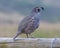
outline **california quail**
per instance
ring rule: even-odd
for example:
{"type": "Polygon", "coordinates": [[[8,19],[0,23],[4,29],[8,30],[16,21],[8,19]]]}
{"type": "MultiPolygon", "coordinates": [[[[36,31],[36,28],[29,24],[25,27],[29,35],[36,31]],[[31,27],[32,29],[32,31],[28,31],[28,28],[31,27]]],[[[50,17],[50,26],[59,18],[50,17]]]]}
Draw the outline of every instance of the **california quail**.
{"type": "Polygon", "coordinates": [[[41,10],[45,10],[44,9],[43,7],[38,8],[40,7],[37,7],[33,8],[33,9],[30,15],[25,17],[19,24],[17,33],[16,34],[13,39],[15,40],[16,37],[23,33],[27,35],[27,38],[29,37],[28,34],[29,35],[36,30],[39,26],[40,16],[41,16],[40,13],[41,10]]]}

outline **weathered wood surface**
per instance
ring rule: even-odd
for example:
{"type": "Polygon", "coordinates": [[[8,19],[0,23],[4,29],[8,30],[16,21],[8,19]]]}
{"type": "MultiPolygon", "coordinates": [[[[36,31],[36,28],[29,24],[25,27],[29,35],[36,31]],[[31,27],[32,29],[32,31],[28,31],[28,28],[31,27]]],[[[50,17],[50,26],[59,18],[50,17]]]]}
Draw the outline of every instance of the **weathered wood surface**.
{"type": "MultiPolygon", "coordinates": [[[[53,38],[16,38],[15,42],[13,39],[14,38],[0,38],[0,47],[2,43],[3,44],[5,45],[5,44],[9,47],[14,48],[18,47],[16,48],[50,48],[53,40],[55,39],[53,38]]],[[[54,43],[53,47],[60,47],[60,38],[56,38],[55,45],[54,43]]]]}

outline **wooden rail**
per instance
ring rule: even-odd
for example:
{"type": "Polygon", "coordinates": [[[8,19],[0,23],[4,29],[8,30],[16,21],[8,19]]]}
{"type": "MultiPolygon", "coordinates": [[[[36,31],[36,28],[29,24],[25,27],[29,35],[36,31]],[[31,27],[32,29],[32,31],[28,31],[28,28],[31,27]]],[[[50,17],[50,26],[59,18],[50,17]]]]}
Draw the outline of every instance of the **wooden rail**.
{"type": "MultiPolygon", "coordinates": [[[[54,40],[54,38],[16,38],[16,40],[14,41],[13,38],[0,38],[0,48],[3,47],[4,45],[6,48],[9,47],[9,48],[11,47],[11,48],[51,48],[52,41],[54,40]],[[6,47],[6,46],[8,46],[6,47]]],[[[60,48],[60,38],[56,38],[55,43],[53,44],[53,47],[55,47],[55,48],[60,48]]]]}

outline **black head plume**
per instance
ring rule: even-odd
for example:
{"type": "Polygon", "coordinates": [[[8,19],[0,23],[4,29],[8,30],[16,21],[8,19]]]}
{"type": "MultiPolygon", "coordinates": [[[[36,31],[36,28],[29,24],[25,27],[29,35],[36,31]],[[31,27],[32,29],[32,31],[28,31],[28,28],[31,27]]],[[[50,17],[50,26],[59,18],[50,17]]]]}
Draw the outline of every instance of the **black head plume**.
{"type": "Polygon", "coordinates": [[[39,7],[43,10],[44,10],[44,7],[39,7]]]}

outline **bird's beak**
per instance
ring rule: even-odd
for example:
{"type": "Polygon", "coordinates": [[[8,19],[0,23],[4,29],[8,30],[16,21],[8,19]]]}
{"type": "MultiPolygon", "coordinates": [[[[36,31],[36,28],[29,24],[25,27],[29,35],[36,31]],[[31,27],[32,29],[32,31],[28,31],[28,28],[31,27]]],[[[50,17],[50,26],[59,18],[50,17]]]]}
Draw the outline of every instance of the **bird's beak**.
{"type": "Polygon", "coordinates": [[[44,10],[44,7],[39,7],[43,10],[44,10]]]}

